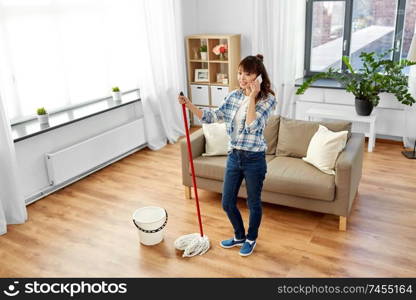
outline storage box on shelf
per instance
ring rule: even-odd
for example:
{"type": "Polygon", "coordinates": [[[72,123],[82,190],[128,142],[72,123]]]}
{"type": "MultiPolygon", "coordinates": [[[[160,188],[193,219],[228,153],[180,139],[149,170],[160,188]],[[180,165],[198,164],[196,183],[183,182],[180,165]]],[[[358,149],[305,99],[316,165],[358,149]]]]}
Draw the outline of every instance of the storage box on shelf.
{"type": "MultiPolygon", "coordinates": [[[[241,36],[236,33],[231,35],[192,35],[186,37],[188,84],[188,95],[190,100],[196,105],[200,107],[218,107],[229,92],[234,89],[238,88],[237,69],[239,63],[241,59],[240,54],[240,42],[241,36]],[[219,44],[227,45],[227,52],[221,56],[215,54],[212,50],[219,44]],[[207,45],[207,51],[206,60],[201,56],[200,49],[202,45],[207,45]]],[[[192,115],[191,119],[192,125],[201,125],[192,115]]]]}

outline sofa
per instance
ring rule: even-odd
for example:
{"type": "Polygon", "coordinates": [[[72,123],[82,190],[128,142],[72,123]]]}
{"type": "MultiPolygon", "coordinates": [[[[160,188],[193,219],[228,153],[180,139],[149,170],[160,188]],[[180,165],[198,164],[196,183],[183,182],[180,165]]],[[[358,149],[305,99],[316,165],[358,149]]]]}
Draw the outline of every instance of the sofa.
{"type": "MultiPolygon", "coordinates": [[[[339,230],[346,231],[348,217],[357,192],[362,173],[363,156],[365,139],[362,133],[351,133],[351,122],[345,121],[330,121],[326,122],[295,120],[273,115],[268,119],[264,132],[267,148],[266,154],[267,172],[262,191],[262,201],[316,212],[335,215],[339,217],[339,230]],[[335,165],[335,175],[327,174],[301,159],[306,155],[308,144],[319,127],[319,123],[333,131],[348,130],[348,137],[345,148],[338,156],[335,165]]],[[[205,138],[202,127],[191,134],[190,138],[196,178],[198,189],[207,190],[222,193],[225,168],[227,156],[202,156],[205,151],[205,138]]],[[[192,176],[189,163],[186,139],[182,139],[180,143],[182,166],[182,181],[185,188],[185,198],[191,199],[192,176]]],[[[237,197],[248,198],[244,179],[237,197]]]]}

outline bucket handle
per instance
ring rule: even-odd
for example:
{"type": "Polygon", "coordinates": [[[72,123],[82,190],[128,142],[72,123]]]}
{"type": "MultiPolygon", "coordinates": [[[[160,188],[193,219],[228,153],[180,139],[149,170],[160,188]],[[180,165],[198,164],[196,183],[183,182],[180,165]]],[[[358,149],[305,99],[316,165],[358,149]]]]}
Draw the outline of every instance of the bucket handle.
{"type": "Polygon", "coordinates": [[[163,222],[162,226],[156,229],[152,230],[146,230],[137,225],[137,224],[133,218],[133,221],[134,225],[141,231],[147,233],[155,233],[160,231],[166,226],[168,219],[168,214],[165,208],[164,210],[166,215],[166,219],[164,223],[163,222]]]}

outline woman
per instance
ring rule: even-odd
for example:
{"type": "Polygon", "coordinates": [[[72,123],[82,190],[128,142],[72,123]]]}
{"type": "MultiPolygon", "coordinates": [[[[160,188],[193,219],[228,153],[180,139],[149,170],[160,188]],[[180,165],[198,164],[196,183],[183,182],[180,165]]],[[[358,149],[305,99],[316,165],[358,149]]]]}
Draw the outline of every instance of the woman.
{"type": "Polygon", "coordinates": [[[221,241],[220,245],[224,248],[231,248],[235,246],[241,246],[240,255],[247,256],[251,254],[255,247],[262,215],[261,193],[267,168],[265,157],[267,147],[263,133],[267,120],[277,103],[272,90],[270,80],[263,62],[263,56],[259,54],[255,56],[248,56],[241,61],[238,67],[238,78],[240,89],[234,90],[228,95],[217,109],[213,110],[206,109],[201,110],[192,104],[189,99],[184,96],[178,96],[179,103],[184,104],[204,123],[226,122],[227,133],[230,138],[229,148],[224,179],[222,198],[222,205],[234,229],[234,237],[221,241]],[[243,178],[246,180],[247,201],[250,212],[248,233],[246,235],[242,218],[237,206],[237,197],[243,178]],[[262,82],[256,80],[261,74],[262,82]]]}

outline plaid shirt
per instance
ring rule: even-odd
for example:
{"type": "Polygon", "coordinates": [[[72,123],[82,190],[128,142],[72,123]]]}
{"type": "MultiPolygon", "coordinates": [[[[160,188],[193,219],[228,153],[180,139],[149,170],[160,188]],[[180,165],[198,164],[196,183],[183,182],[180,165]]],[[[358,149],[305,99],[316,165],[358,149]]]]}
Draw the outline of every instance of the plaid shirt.
{"type": "Polygon", "coordinates": [[[227,134],[230,138],[228,150],[235,149],[259,152],[267,150],[267,145],[263,135],[264,130],[269,116],[276,106],[277,101],[273,95],[269,94],[268,98],[258,101],[256,105],[256,119],[248,125],[246,123],[246,118],[240,121],[238,128],[234,129],[233,120],[237,111],[244,99],[245,95],[240,88],[229,93],[219,107],[215,109],[203,108],[203,115],[201,121],[203,123],[225,122],[226,126],[227,134]],[[237,130],[237,138],[233,139],[231,138],[233,130],[237,130]]]}

